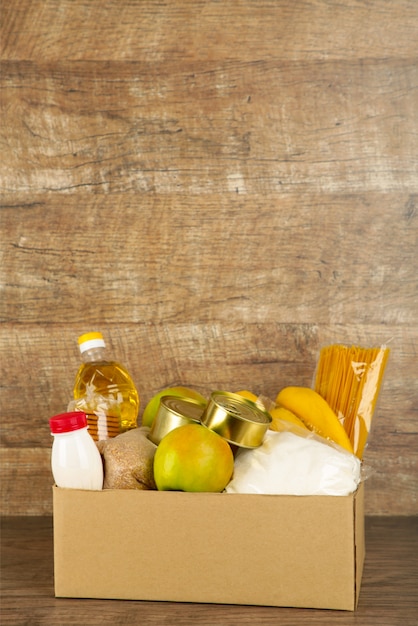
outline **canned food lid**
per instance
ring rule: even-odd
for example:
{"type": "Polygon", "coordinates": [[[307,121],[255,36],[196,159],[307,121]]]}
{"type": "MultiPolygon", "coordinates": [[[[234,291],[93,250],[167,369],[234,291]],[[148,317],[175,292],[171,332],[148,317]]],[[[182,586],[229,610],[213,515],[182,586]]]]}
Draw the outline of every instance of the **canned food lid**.
{"type": "Polygon", "coordinates": [[[262,442],[265,433],[272,419],[269,413],[258,406],[253,402],[234,393],[220,391],[216,391],[211,394],[210,400],[202,416],[201,420],[202,424],[213,430],[223,437],[231,443],[241,447],[252,448],[258,447],[262,442]]]}
{"type": "Polygon", "coordinates": [[[199,401],[192,399],[168,395],[161,397],[160,402],[163,406],[171,412],[180,417],[184,417],[199,421],[201,417],[204,407],[199,401]]]}
{"type": "Polygon", "coordinates": [[[226,410],[227,412],[237,416],[241,419],[266,424],[270,424],[272,420],[271,416],[257,404],[248,399],[233,393],[225,392],[213,392],[211,399],[220,407],[226,410]]]}
{"type": "Polygon", "coordinates": [[[175,396],[168,395],[160,397],[160,402],[158,410],[151,427],[148,437],[154,444],[158,445],[162,438],[172,430],[180,426],[192,423],[200,423],[201,416],[204,410],[205,406],[197,400],[175,396]]]}

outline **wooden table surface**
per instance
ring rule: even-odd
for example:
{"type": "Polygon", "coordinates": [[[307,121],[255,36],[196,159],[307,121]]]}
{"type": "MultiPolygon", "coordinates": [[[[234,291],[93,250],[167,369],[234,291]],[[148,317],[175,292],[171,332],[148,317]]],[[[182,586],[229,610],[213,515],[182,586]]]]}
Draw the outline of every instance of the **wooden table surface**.
{"type": "Polygon", "coordinates": [[[1,537],[1,625],[89,625],[96,624],[156,626],[169,625],[189,626],[223,625],[234,626],[276,624],[286,626],[310,623],[325,626],[360,624],[364,626],[417,626],[418,619],[418,517],[366,517],[366,559],[361,592],[357,611],[353,612],[284,608],[131,601],[55,599],[53,587],[53,542],[51,517],[3,517],[1,537]]]}

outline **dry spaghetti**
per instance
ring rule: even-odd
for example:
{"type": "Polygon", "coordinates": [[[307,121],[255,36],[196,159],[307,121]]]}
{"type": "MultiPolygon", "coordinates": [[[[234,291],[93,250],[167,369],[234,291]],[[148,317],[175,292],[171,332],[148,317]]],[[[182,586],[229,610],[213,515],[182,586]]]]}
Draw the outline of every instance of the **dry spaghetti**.
{"type": "Polygon", "coordinates": [[[344,427],[349,437],[356,455],[361,459],[363,455],[370,429],[371,423],[390,350],[385,346],[378,348],[367,348],[334,344],[321,349],[317,365],[314,388],[328,403],[337,415],[344,427]]]}

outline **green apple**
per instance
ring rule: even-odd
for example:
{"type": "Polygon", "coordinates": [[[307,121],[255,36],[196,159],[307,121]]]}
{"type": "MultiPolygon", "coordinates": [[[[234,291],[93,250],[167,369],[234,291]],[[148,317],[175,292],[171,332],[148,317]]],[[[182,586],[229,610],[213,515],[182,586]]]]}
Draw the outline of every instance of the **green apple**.
{"type": "Polygon", "coordinates": [[[142,426],[151,427],[159,407],[161,396],[170,395],[184,398],[188,398],[196,400],[204,406],[207,404],[207,400],[197,391],[183,386],[174,386],[162,390],[153,396],[144,409],[142,417],[142,426]]]}
{"type": "Polygon", "coordinates": [[[194,423],[181,426],[176,428],[163,437],[157,448],[154,458],[154,477],[158,490],[170,490],[190,492],[222,492],[232,477],[234,466],[234,457],[230,446],[226,440],[216,433],[203,425],[194,423]]]}

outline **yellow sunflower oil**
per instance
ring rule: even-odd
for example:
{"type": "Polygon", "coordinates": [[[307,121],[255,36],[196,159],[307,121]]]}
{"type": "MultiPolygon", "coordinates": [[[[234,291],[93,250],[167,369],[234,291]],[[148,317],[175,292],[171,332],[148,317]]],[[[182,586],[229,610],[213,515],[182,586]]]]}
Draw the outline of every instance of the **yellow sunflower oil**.
{"type": "Polygon", "coordinates": [[[71,408],[86,412],[89,433],[95,441],[104,440],[136,427],[140,402],[138,391],[130,375],[124,366],[117,362],[109,359],[106,354],[106,346],[102,334],[98,332],[90,332],[79,336],[78,343],[83,363],[80,366],[76,376],[73,393],[74,401],[71,408]]]}

